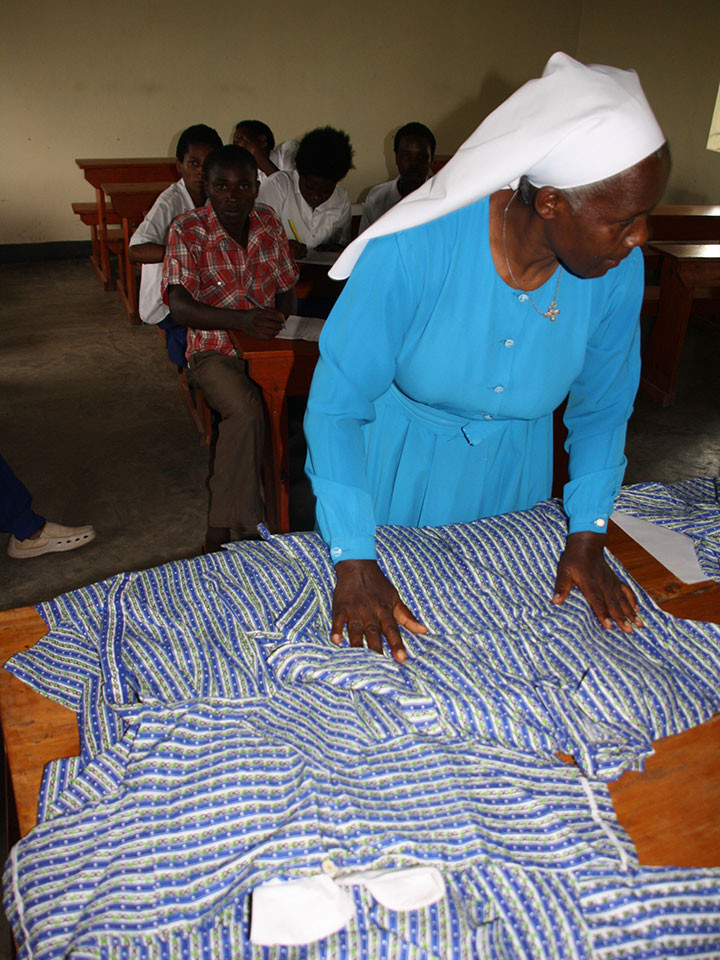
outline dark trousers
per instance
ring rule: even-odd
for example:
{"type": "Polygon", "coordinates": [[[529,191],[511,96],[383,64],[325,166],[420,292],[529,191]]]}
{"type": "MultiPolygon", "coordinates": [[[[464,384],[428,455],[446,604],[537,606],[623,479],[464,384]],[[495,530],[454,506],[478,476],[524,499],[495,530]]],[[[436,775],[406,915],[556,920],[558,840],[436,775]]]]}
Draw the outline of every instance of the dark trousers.
{"type": "Polygon", "coordinates": [[[31,510],[32,497],[29,492],[13,472],[5,460],[0,455],[0,530],[12,534],[19,540],[24,540],[42,527],[46,519],[31,510]]]}
{"type": "Polygon", "coordinates": [[[259,388],[247,377],[245,361],[238,357],[224,355],[211,351],[194,354],[190,357],[189,366],[192,376],[208,403],[221,416],[216,443],[212,477],[210,483],[211,495],[209,517],[209,525],[213,527],[229,527],[240,535],[256,533],[257,523],[265,521],[265,510],[261,490],[265,424],[263,404],[259,388]]]}

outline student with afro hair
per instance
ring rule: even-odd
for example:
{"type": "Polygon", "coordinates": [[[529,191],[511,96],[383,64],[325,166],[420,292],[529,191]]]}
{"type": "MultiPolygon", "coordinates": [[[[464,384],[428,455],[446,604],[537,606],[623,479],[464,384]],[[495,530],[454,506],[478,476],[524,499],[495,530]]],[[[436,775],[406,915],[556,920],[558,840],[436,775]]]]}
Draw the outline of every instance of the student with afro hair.
{"type": "Polygon", "coordinates": [[[298,259],[306,256],[308,248],[339,250],[349,242],[351,223],[351,206],[348,194],[339,184],[352,167],[353,150],[348,134],[326,125],[306,133],[300,143],[295,160],[295,170],[277,172],[261,183],[258,200],[274,209],[282,221],[294,255],[298,259]]]}

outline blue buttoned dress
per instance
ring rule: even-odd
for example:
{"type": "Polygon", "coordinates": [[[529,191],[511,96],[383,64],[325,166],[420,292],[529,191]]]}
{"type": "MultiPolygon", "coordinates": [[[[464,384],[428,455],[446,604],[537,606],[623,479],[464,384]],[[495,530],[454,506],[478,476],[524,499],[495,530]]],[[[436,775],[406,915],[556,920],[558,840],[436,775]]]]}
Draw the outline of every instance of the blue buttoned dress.
{"type": "Polygon", "coordinates": [[[308,450],[307,471],[317,498],[317,521],[334,560],[375,558],[375,525],[436,526],[529,508],[550,495],[552,476],[552,412],[570,394],[565,420],[569,432],[570,480],[563,493],[570,532],[589,530],[603,533],[625,470],[624,437],[639,379],[639,311],[643,289],[643,258],[638,249],[603,277],[583,280],[563,270],[556,299],[560,312],[554,323],[537,313],[532,301],[544,312],[555,294],[557,273],[531,295],[507,286],[495,269],[489,247],[489,198],[419,227],[370,241],[324,327],[305,422],[308,450]]]}

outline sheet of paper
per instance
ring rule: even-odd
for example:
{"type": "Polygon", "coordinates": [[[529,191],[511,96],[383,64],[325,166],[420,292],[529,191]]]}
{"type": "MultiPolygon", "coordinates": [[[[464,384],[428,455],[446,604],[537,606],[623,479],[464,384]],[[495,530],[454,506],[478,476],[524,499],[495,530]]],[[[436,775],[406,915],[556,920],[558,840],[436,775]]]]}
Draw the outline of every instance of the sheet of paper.
{"type": "Polygon", "coordinates": [[[692,539],[684,534],[669,530],[647,521],[619,512],[613,512],[611,519],[681,581],[690,584],[708,580],[707,576],[701,569],[697,559],[692,539]]]}
{"type": "Polygon", "coordinates": [[[276,338],[281,339],[300,339],[310,341],[318,341],[325,319],[313,317],[302,317],[295,315],[290,315],[287,319],[284,328],[278,333],[276,338]]]}
{"type": "Polygon", "coordinates": [[[304,263],[332,266],[340,255],[340,251],[321,251],[314,248],[310,248],[306,256],[297,262],[301,265],[304,263]]]}

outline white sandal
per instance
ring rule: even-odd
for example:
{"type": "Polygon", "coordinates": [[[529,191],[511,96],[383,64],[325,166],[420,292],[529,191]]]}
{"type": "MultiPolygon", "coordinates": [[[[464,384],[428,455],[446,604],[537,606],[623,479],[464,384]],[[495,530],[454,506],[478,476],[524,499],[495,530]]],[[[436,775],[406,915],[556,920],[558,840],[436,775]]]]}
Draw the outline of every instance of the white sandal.
{"type": "Polygon", "coordinates": [[[20,559],[30,558],[53,552],[63,552],[73,550],[83,546],[95,539],[96,534],[93,526],[67,527],[46,520],[39,537],[19,540],[12,534],[8,542],[7,553],[11,558],[20,559]]]}

